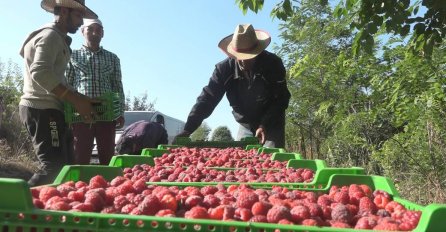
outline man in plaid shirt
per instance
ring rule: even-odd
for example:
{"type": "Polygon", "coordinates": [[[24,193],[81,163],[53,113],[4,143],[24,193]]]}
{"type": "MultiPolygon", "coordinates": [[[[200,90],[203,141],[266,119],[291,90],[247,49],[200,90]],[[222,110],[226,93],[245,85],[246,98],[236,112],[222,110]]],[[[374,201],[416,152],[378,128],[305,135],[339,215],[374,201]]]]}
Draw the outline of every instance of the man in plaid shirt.
{"type": "Polygon", "coordinates": [[[97,19],[92,20],[85,20],[81,30],[85,40],[85,44],[79,50],[74,50],[71,56],[71,60],[66,73],[68,82],[72,87],[80,93],[93,98],[99,97],[106,93],[112,92],[119,93],[120,99],[120,115],[115,121],[98,121],[92,124],[88,124],[81,122],[72,124],[74,139],[75,164],[89,164],[93,147],[94,138],[96,138],[97,147],[100,164],[107,165],[114,154],[115,140],[115,128],[121,128],[124,124],[124,119],[123,115],[125,100],[121,78],[120,60],[115,54],[102,48],[100,43],[104,33],[102,22],[97,19]]]}

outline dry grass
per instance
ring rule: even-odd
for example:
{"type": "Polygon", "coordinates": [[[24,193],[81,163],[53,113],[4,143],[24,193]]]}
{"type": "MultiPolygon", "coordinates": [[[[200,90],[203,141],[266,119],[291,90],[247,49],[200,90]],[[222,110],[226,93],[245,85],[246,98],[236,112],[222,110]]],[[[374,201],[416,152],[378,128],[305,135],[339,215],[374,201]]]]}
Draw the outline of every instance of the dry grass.
{"type": "Polygon", "coordinates": [[[38,167],[38,163],[33,154],[28,151],[28,154],[24,153],[20,154],[16,154],[12,148],[7,144],[6,140],[2,139],[0,142],[0,177],[11,178],[17,178],[27,180],[31,177],[34,172],[38,167]]]}

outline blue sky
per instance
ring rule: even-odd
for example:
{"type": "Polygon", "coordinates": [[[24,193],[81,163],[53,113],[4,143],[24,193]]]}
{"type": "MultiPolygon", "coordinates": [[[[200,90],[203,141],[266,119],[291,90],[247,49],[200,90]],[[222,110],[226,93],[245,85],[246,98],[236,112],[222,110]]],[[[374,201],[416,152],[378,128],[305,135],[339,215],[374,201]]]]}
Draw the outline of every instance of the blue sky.
{"type": "MultiPolygon", "coordinates": [[[[268,31],[272,37],[272,44],[268,48],[271,52],[274,46],[280,45],[278,26],[280,21],[269,16],[271,10],[277,1],[267,1],[262,11],[257,14],[249,12],[245,16],[233,0],[181,0],[171,1],[137,0],[126,1],[122,0],[86,0],[87,6],[98,14],[104,25],[105,34],[102,42],[102,46],[118,55],[121,61],[124,91],[132,96],[140,96],[147,91],[149,101],[155,101],[155,108],[160,111],[170,116],[186,121],[189,112],[201,90],[207,83],[214,69],[214,65],[225,58],[224,53],[219,50],[217,45],[220,40],[234,31],[236,25],[242,23],[251,23],[256,28],[268,31]]],[[[53,21],[53,15],[40,8],[40,1],[35,0],[0,1],[0,27],[2,31],[0,42],[0,58],[3,63],[10,59],[23,69],[23,61],[18,53],[24,39],[32,31],[44,24],[53,21]]],[[[238,125],[233,118],[229,104],[225,97],[206,121],[212,130],[219,126],[228,126],[234,137],[237,132],[238,125]]],[[[72,48],[77,49],[82,45],[83,41],[82,35],[78,32],[70,35],[73,39],[72,48]]]]}

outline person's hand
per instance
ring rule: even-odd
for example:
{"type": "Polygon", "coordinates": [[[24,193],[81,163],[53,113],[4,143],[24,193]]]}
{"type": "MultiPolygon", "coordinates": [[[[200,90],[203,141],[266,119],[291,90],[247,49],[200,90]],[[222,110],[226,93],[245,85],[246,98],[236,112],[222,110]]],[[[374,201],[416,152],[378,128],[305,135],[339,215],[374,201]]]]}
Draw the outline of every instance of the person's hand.
{"type": "Polygon", "coordinates": [[[86,123],[92,123],[94,122],[94,118],[97,116],[97,112],[95,110],[93,106],[93,104],[99,104],[102,102],[99,100],[90,98],[84,95],[78,94],[77,93],[75,98],[74,105],[74,106],[77,111],[81,116],[85,124],[86,123]]]}
{"type": "Polygon", "coordinates": [[[116,121],[116,128],[119,129],[123,127],[125,122],[125,120],[123,116],[121,116],[117,118],[116,121]]]}
{"type": "Polygon", "coordinates": [[[262,145],[263,144],[265,143],[265,131],[263,127],[259,127],[256,131],[255,137],[257,137],[262,145]]]}
{"type": "Polygon", "coordinates": [[[176,143],[177,139],[177,138],[182,137],[188,137],[192,134],[190,132],[183,130],[182,132],[176,135],[173,141],[173,143],[176,143]]]}

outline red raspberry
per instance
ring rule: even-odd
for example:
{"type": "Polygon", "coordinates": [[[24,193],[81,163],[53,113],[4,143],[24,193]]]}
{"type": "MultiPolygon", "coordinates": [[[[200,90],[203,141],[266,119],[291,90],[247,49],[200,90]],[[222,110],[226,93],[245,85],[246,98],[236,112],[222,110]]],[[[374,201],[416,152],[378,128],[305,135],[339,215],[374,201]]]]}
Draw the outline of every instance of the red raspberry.
{"type": "Polygon", "coordinates": [[[190,195],[195,195],[200,196],[202,195],[199,188],[197,187],[191,186],[187,186],[189,187],[185,187],[183,190],[187,192],[189,196],[190,195]]]}
{"type": "Polygon", "coordinates": [[[399,203],[395,201],[390,201],[387,205],[386,203],[385,210],[392,214],[393,213],[397,211],[404,211],[406,210],[404,206],[399,203]]]}
{"type": "Polygon", "coordinates": [[[378,208],[379,209],[385,209],[386,205],[392,200],[384,194],[377,194],[374,198],[374,200],[373,201],[378,208]]]}
{"type": "Polygon", "coordinates": [[[124,196],[121,195],[117,196],[114,200],[113,204],[115,208],[119,211],[126,205],[130,203],[130,201],[124,196]]]}
{"type": "Polygon", "coordinates": [[[160,201],[161,207],[163,209],[168,209],[172,211],[172,212],[176,212],[176,211],[178,207],[178,203],[175,197],[170,194],[166,194],[168,195],[164,195],[160,201]]]}
{"type": "Polygon", "coordinates": [[[213,208],[218,206],[219,204],[220,206],[220,199],[214,195],[205,195],[205,196],[202,203],[204,207],[209,208],[213,208]]]}
{"type": "Polygon", "coordinates": [[[310,203],[306,205],[308,208],[312,217],[321,217],[323,216],[322,209],[317,203],[310,203]]]}
{"type": "Polygon", "coordinates": [[[218,190],[219,189],[215,186],[206,186],[202,188],[201,189],[200,191],[203,196],[206,196],[207,195],[216,193],[218,190]]]}
{"type": "Polygon", "coordinates": [[[351,227],[348,223],[337,221],[330,221],[330,226],[334,228],[351,228],[351,227]]]}
{"type": "Polygon", "coordinates": [[[307,206],[302,205],[298,205],[298,206],[293,207],[290,212],[291,214],[291,219],[296,223],[301,223],[303,220],[308,219],[311,217],[310,211],[307,206]]]}
{"type": "Polygon", "coordinates": [[[200,206],[196,206],[187,211],[186,210],[184,217],[190,219],[209,219],[209,215],[206,209],[206,208],[200,206]]]}
{"type": "Polygon", "coordinates": [[[116,177],[112,180],[110,182],[110,186],[116,187],[123,183],[127,180],[125,177],[121,176],[118,176],[116,177]]]}
{"type": "Polygon", "coordinates": [[[255,215],[248,221],[251,222],[256,222],[267,223],[268,221],[266,216],[264,215],[255,215]]]}
{"type": "Polygon", "coordinates": [[[214,208],[209,208],[208,212],[210,220],[211,219],[218,220],[222,220],[223,218],[224,213],[225,209],[228,206],[222,205],[221,205],[214,208]]]}
{"type": "Polygon", "coordinates": [[[359,213],[360,215],[367,214],[374,214],[377,212],[377,208],[375,204],[373,202],[369,197],[362,197],[359,202],[359,213]]]}
{"type": "Polygon", "coordinates": [[[282,219],[285,219],[290,220],[291,218],[290,210],[287,207],[279,205],[275,205],[268,211],[267,216],[267,218],[268,222],[272,223],[276,223],[282,219]]]}
{"type": "Polygon", "coordinates": [[[99,193],[95,192],[90,192],[90,193],[85,195],[85,199],[84,203],[88,203],[92,205],[95,212],[100,212],[104,206],[105,205],[105,201],[104,200],[99,193]]]}
{"type": "Polygon", "coordinates": [[[363,184],[359,185],[359,186],[365,194],[367,197],[372,197],[372,191],[370,187],[364,184],[363,184]]]}
{"type": "Polygon", "coordinates": [[[156,214],[160,209],[161,211],[161,203],[158,198],[152,195],[148,195],[150,196],[146,196],[142,202],[138,205],[138,207],[143,214],[151,216],[156,214]]]}
{"type": "Polygon", "coordinates": [[[272,204],[269,203],[265,201],[258,201],[253,204],[251,210],[253,215],[264,215],[266,216],[268,212],[272,207],[272,204]]]}
{"type": "Polygon", "coordinates": [[[252,205],[260,200],[259,199],[258,195],[252,190],[250,189],[246,189],[241,191],[240,190],[239,194],[237,198],[237,202],[236,202],[238,207],[243,208],[251,209],[252,205]]]}
{"type": "Polygon", "coordinates": [[[75,188],[77,189],[81,189],[80,188],[88,186],[88,184],[83,181],[77,181],[75,184],[75,188]]]}
{"type": "Polygon", "coordinates": [[[131,203],[128,204],[123,207],[122,208],[120,212],[124,214],[129,214],[133,213],[133,215],[142,215],[142,213],[140,213],[140,209],[138,209],[135,211],[133,211],[133,210],[138,207],[135,204],[131,203]]]}
{"type": "Polygon", "coordinates": [[[305,226],[320,226],[317,220],[313,219],[306,219],[302,221],[302,225],[305,226]]]}
{"type": "Polygon", "coordinates": [[[169,209],[165,209],[158,211],[155,215],[155,216],[162,217],[175,217],[175,212],[169,209]]]}
{"type": "Polygon", "coordinates": [[[51,198],[55,196],[60,196],[60,194],[57,190],[56,188],[48,186],[41,188],[39,195],[39,199],[44,203],[45,203],[51,198]]]}
{"type": "Polygon", "coordinates": [[[359,200],[364,197],[365,197],[365,193],[359,188],[359,186],[357,187],[361,190],[359,191],[357,191],[349,192],[350,201],[349,202],[350,204],[357,205],[359,204],[359,200]]]}
{"type": "Polygon", "coordinates": [[[326,194],[319,196],[317,200],[317,204],[319,204],[321,206],[330,206],[332,202],[332,199],[326,194]]]}
{"type": "Polygon", "coordinates": [[[101,175],[97,175],[93,177],[92,177],[89,182],[89,186],[91,189],[98,188],[106,188],[108,185],[107,181],[101,175]]]}
{"type": "Polygon", "coordinates": [[[116,192],[120,194],[121,195],[125,195],[129,193],[135,192],[135,190],[133,186],[133,182],[129,180],[126,181],[120,185],[116,187],[116,192]]]}
{"type": "Polygon", "coordinates": [[[94,206],[92,204],[88,203],[80,203],[72,207],[73,210],[77,210],[83,212],[94,212],[94,206]]]}
{"type": "Polygon", "coordinates": [[[67,196],[69,192],[74,191],[77,189],[73,186],[68,185],[70,184],[62,184],[58,186],[55,188],[59,191],[60,195],[65,197],[67,196]]]}
{"type": "Polygon", "coordinates": [[[39,199],[35,198],[33,198],[33,205],[38,208],[40,209],[44,209],[45,207],[44,203],[39,199]]]}
{"type": "Polygon", "coordinates": [[[312,192],[306,192],[305,195],[305,200],[308,202],[312,203],[316,203],[318,198],[317,197],[316,193],[312,192]]]}
{"type": "Polygon", "coordinates": [[[377,221],[372,217],[361,217],[357,222],[354,228],[357,229],[372,229],[377,225],[377,221]]]}
{"type": "Polygon", "coordinates": [[[31,193],[33,198],[39,198],[40,188],[30,188],[31,193]]]}
{"type": "Polygon", "coordinates": [[[141,179],[136,181],[133,184],[133,188],[135,189],[135,193],[140,193],[144,190],[146,189],[146,184],[144,180],[141,179]]]}
{"type": "Polygon", "coordinates": [[[76,191],[72,191],[68,193],[67,198],[68,200],[72,201],[76,201],[83,202],[85,198],[85,196],[83,192],[76,191]]]}
{"type": "Polygon", "coordinates": [[[100,213],[112,214],[120,212],[113,206],[108,206],[104,208],[103,208],[100,213]]]}
{"type": "Polygon", "coordinates": [[[379,222],[373,229],[373,230],[377,230],[392,231],[397,231],[399,230],[398,225],[397,223],[389,222],[379,222]]]}
{"type": "Polygon", "coordinates": [[[333,196],[333,200],[336,202],[344,204],[348,204],[350,200],[349,194],[347,192],[343,191],[337,191],[332,194],[333,196]]]}
{"type": "Polygon", "coordinates": [[[235,211],[235,217],[241,220],[242,221],[249,221],[253,215],[252,216],[251,210],[250,210],[246,208],[237,208],[235,211]]]}
{"type": "Polygon", "coordinates": [[[203,202],[203,198],[201,196],[195,195],[191,195],[185,200],[184,205],[186,209],[190,209],[196,206],[201,206],[203,202]]]}
{"type": "Polygon", "coordinates": [[[346,205],[341,204],[337,204],[332,210],[331,215],[332,220],[341,222],[348,223],[352,221],[352,216],[346,205]]]}

